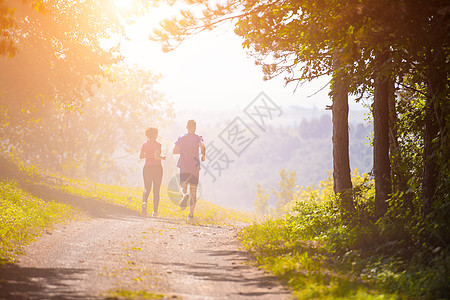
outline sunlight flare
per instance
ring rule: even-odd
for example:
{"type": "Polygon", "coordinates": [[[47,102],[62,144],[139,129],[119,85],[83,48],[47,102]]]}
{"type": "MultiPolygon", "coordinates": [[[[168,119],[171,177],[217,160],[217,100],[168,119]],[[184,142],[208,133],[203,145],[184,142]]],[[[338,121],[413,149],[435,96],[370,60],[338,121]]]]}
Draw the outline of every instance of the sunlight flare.
{"type": "Polygon", "coordinates": [[[132,0],[115,0],[115,2],[114,3],[117,8],[121,10],[130,10],[132,9],[134,5],[134,1],[132,0]]]}

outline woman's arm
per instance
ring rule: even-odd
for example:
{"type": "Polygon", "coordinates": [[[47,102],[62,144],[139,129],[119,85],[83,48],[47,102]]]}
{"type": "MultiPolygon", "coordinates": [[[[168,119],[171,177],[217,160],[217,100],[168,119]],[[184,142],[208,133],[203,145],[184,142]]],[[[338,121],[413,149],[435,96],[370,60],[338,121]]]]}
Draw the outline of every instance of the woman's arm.
{"type": "Polygon", "coordinates": [[[158,160],[164,160],[167,158],[163,155],[161,155],[161,149],[156,149],[154,153],[154,158],[158,160]]]}
{"type": "Polygon", "coordinates": [[[145,153],[141,148],[141,151],[139,157],[141,159],[142,159],[146,158],[145,153]]]}

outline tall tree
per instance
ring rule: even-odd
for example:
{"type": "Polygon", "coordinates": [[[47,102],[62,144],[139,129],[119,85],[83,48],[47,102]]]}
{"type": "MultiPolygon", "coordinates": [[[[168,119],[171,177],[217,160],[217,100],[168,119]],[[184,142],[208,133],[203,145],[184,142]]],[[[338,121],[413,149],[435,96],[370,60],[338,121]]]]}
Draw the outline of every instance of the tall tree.
{"type": "Polygon", "coordinates": [[[270,196],[270,194],[264,189],[262,185],[258,183],[256,186],[256,197],[254,202],[255,210],[256,213],[262,215],[266,213],[267,213],[268,205],[268,200],[270,196]]]}
{"type": "Polygon", "coordinates": [[[277,196],[278,200],[276,204],[276,211],[279,213],[284,212],[285,206],[294,199],[294,197],[296,186],[296,170],[290,172],[284,169],[279,172],[280,178],[278,183],[278,187],[279,191],[274,189],[273,193],[277,196]]]}
{"type": "Polygon", "coordinates": [[[354,207],[351,190],[352,186],[350,165],[349,152],[349,131],[348,116],[349,112],[348,103],[348,79],[346,75],[339,71],[339,62],[338,55],[335,55],[336,59],[335,64],[335,72],[331,92],[333,101],[332,108],[332,115],[333,133],[332,137],[333,147],[333,172],[334,192],[340,196],[340,206],[347,212],[353,211],[354,207]]]}
{"type": "MultiPolygon", "coordinates": [[[[22,137],[21,141],[10,139],[2,145],[19,153],[23,160],[38,166],[43,169],[54,171],[73,177],[84,177],[105,182],[119,182],[124,180],[130,171],[135,172],[135,165],[129,163],[136,160],[136,153],[145,137],[144,132],[146,127],[155,126],[161,128],[169,124],[174,117],[172,106],[156,88],[159,76],[135,66],[129,66],[124,63],[111,67],[111,80],[104,78],[100,81],[100,87],[93,88],[91,97],[83,100],[82,108],[70,112],[53,103],[33,101],[33,107],[28,107],[34,116],[33,121],[27,122],[27,130],[20,133],[22,137]]],[[[22,127],[15,127],[20,131],[22,127]]]]}
{"type": "Polygon", "coordinates": [[[389,140],[389,99],[390,95],[389,90],[389,83],[390,79],[386,71],[382,70],[384,64],[388,63],[389,53],[385,52],[378,55],[376,59],[378,60],[379,70],[375,79],[374,101],[373,108],[374,132],[374,139],[373,143],[374,151],[374,159],[375,195],[375,212],[378,218],[386,213],[388,206],[387,201],[392,191],[391,188],[391,172],[389,154],[390,141],[389,140]]]}
{"type": "Polygon", "coordinates": [[[67,115],[67,124],[61,133],[65,143],[65,151],[71,151],[71,144],[75,142],[79,145],[72,155],[65,157],[70,160],[74,157],[79,157],[78,161],[86,177],[98,180],[107,178],[119,181],[124,175],[134,170],[135,166],[129,164],[130,157],[136,157],[136,153],[145,137],[144,132],[147,127],[152,126],[160,128],[167,126],[175,117],[171,103],[167,101],[162,93],[157,90],[156,86],[160,77],[138,67],[120,64],[111,68],[111,74],[113,81],[103,79],[100,87],[93,90],[93,96],[87,99],[79,112],[73,112],[67,115]]]}
{"type": "Polygon", "coordinates": [[[29,123],[35,123],[51,114],[50,107],[54,105],[64,107],[69,110],[79,108],[83,99],[88,95],[93,85],[97,84],[101,77],[107,76],[108,66],[118,61],[120,56],[117,48],[105,49],[101,44],[101,39],[110,37],[114,34],[122,34],[120,20],[110,4],[96,1],[46,1],[31,1],[4,1],[3,3],[10,13],[11,26],[6,30],[9,35],[4,39],[13,41],[11,56],[0,57],[0,91],[0,107],[1,115],[0,134],[19,143],[31,143],[25,136],[31,136],[30,131],[36,129],[29,123]]]}
{"type": "Polygon", "coordinates": [[[69,112],[79,109],[92,92],[92,88],[99,84],[103,78],[111,78],[110,66],[121,60],[119,49],[119,40],[125,38],[123,17],[114,5],[114,1],[107,1],[25,0],[21,1],[3,0],[0,4],[0,55],[0,92],[0,135],[6,139],[5,145],[16,145],[18,149],[33,148],[33,143],[41,143],[45,137],[50,138],[44,146],[56,145],[48,132],[53,126],[48,123],[44,126],[43,120],[53,119],[58,124],[63,124],[61,108],[69,112]],[[106,41],[111,45],[108,48],[106,41]]]}
{"type": "Polygon", "coordinates": [[[14,58],[4,57],[0,58],[0,64],[2,71],[0,75],[0,88],[4,91],[3,98],[7,105],[23,108],[24,104],[33,100],[38,96],[44,95],[48,101],[55,101],[65,106],[78,105],[83,97],[101,77],[107,75],[107,66],[117,62],[121,58],[116,45],[108,49],[102,45],[102,40],[107,39],[115,35],[124,35],[121,20],[110,3],[98,1],[45,1],[45,8],[34,9],[28,2],[36,2],[36,7],[40,7],[38,2],[44,5],[42,1],[33,1],[15,1],[8,6],[14,11],[13,18],[14,22],[10,34],[16,48],[14,58]]]}
{"type": "Polygon", "coordinates": [[[445,144],[446,135],[448,131],[448,125],[445,120],[446,116],[443,113],[446,109],[445,101],[447,97],[441,93],[446,91],[445,85],[448,84],[448,71],[446,75],[444,59],[441,49],[435,48],[432,54],[430,49],[429,57],[430,65],[434,65],[436,68],[430,68],[428,72],[426,105],[425,106],[425,122],[423,138],[424,140],[424,146],[423,153],[424,159],[422,191],[423,203],[423,210],[426,215],[431,212],[433,202],[435,202],[438,183],[439,173],[438,163],[439,159],[439,147],[444,151],[443,155],[448,155],[448,149],[442,149],[441,146],[445,144]]]}
{"type": "MultiPolygon", "coordinates": [[[[449,141],[450,121],[448,117],[450,114],[450,66],[449,62],[450,52],[450,4],[446,1],[437,1],[423,13],[427,21],[424,27],[425,35],[421,39],[425,49],[424,51],[425,57],[423,61],[424,66],[422,68],[427,86],[427,97],[425,109],[424,152],[423,187],[423,210],[426,215],[432,211],[433,204],[437,199],[441,202],[440,206],[443,207],[449,206],[441,204],[449,201],[448,194],[450,191],[450,183],[447,178],[449,173],[448,168],[450,165],[450,145],[449,141]]],[[[447,208],[447,213],[450,213],[447,208]]]]}

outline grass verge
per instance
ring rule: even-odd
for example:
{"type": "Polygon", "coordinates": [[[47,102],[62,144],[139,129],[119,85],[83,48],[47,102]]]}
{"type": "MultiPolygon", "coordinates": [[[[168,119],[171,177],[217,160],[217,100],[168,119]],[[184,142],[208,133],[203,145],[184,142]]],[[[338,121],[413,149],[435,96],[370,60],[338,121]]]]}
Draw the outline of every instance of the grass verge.
{"type": "Polygon", "coordinates": [[[384,218],[378,219],[374,218],[374,190],[371,182],[363,178],[354,178],[354,185],[360,184],[360,193],[356,207],[352,215],[339,210],[339,203],[332,193],[332,180],[321,183],[321,189],[300,190],[295,193],[293,202],[289,204],[289,211],[286,215],[267,219],[261,223],[250,225],[240,231],[239,238],[244,247],[254,255],[259,265],[277,276],[291,288],[295,297],[299,299],[450,299],[450,248],[444,242],[437,246],[429,241],[429,235],[425,235],[427,227],[419,226],[411,214],[406,214],[409,218],[402,218],[399,209],[389,211],[384,218]]]}
{"type": "MultiPolygon", "coordinates": [[[[49,189],[57,189],[67,194],[81,197],[88,200],[94,199],[127,208],[137,212],[141,212],[142,198],[142,194],[144,190],[142,187],[130,187],[101,184],[85,180],[77,180],[54,175],[46,175],[39,184],[49,189]]],[[[233,226],[236,225],[249,224],[254,217],[254,215],[250,213],[222,207],[214,204],[203,199],[198,199],[195,211],[195,225],[223,225],[221,226],[229,225],[233,226]]],[[[158,211],[160,218],[171,218],[185,220],[189,211],[189,206],[185,211],[181,211],[179,206],[169,198],[167,187],[162,186],[158,211]]],[[[149,216],[153,211],[152,193],[148,200],[147,206],[149,216]]]]}
{"type": "MultiPolygon", "coordinates": [[[[106,293],[106,299],[111,300],[133,299],[161,299],[166,298],[165,295],[161,294],[157,294],[145,291],[146,290],[135,291],[120,289],[116,289],[118,290],[113,290],[106,293]]],[[[176,299],[178,298],[174,298],[172,299],[176,299]]]]}
{"type": "Polygon", "coordinates": [[[73,208],[66,204],[54,202],[45,202],[40,199],[34,197],[18,187],[16,182],[12,181],[2,181],[0,184],[0,223],[2,224],[0,228],[0,264],[10,263],[14,261],[24,245],[35,239],[35,237],[46,231],[50,227],[66,220],[75,218],[79,213],[73,208]]]}
{"type": "Polygon", "coordinates": [[[332,255],[320,242],[313,240],[304,240],[297,238],[286,220],[282,219],[268,220],[261,224],[254,224],[243,229],[240,233],[239,238],[244,247],[254,255],[259,265],[279,277],[281,281],[288,285],[297,299],[399,299],[398,295],[377,290],[371,283],[356,276],[342,265],[338,265],[333,259],[332,255]]]}

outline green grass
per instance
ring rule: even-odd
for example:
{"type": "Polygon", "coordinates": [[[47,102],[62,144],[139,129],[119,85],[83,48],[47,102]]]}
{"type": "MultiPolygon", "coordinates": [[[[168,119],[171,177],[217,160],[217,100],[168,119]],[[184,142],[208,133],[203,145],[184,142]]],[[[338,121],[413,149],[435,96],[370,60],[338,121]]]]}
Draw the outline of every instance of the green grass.
{"type": "Polygon", "coordinates": [[[2,181],[0,184],[0,225],[0,264],[11,263],[21,251],[22,246],[30,242],[55,224],[69,219],[73,219],[78,213],[75,209],[65,204],[53,202],[46,202],[32,196],[18,187],[16,183],[12,181],[2,181]]]}
{"type": "MultiPolygon", "coordinates": [[[[114,300],[127,299],[162,299],[166,297],[162,294],[157,294],[149,292],[143,290],[139,291],[133,291],[129,290],[117,289],[118,290],[111,291],[107,293],[106,294],[106,299],[114,300]]],[[[172,299],[178,299],[173,297],[172,297],[172,299]]]]}
{"type": "MultiPolygon", "coordinates": [[[[82,197],[88,199],[95,199],[130,209],[139,212],[141,211],[143,187],[130,187],[101,184],[85,180],[77,180],[54,175],[47,175],[45,181],[40,184],[50,189],[56,188],[68,194],[82,197]]],[[[195,224],[200,225],[240,225],[250,223],[254,218],[253,214],[219,206],[200,198],[197,203],[195,211],[195,224]]],[[[167,194],[167,188],[162,185],[160,194],[159,213],[159,218],[170,218],[184,220],[189,212],[189,206],[185,211],[181,211],[179,206],[174,203],[167,194]]],[[[153,208],[152,193],[148,200],[148,214],[151,215],[153,208]]]]}
{"type": "Polygon", "coordinates": [[[287,215],[251,225],[240,231],[239,238],[244,247],[252,253],[261,267],[276,275],[291,288],[295,297],[299,299],[450,299],[450,249],[446,247],[429,247],[417,233],[414,220],[409,220],[396,217],[382,219],[375,223],[373,215],[373,185],[367,178],[356,177],[353,184],[358,187],[359,196],[357,208],[350,217],[339,210],[335,199],[328,187],[333,185],[331,180],[321,184],[321,189],[299,190],[294,196],[294,201],[289,204],[290,211],[287,215]]]}
{"type": "Polygon", "coordinates": [[[332,256],[321,243],[315,240],[305,240],[299,239],[290,226],[289,221],[280,218],[249,226],[240,231],[239,238],[244,247],[254,255],[258,264],[278,277],[292,289],[294,296],[298,299],[398,299],[397,295],[375,290],[373,285],[366,281],[362,280],[335,263],[332,256]]]}

